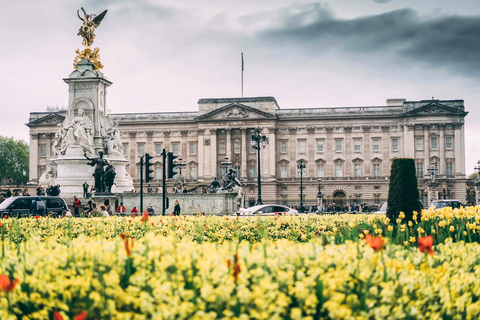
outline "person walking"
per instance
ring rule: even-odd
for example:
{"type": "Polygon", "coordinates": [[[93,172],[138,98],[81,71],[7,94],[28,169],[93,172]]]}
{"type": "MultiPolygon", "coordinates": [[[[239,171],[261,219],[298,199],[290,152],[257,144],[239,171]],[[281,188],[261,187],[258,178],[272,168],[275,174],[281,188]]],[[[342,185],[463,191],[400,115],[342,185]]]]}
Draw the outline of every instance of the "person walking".
{"type": "Polygon", "coordinates": [[[83,197],[86,198],[87,198],[88,192],[88,188],[89,186],[87,182],[85,181],[83,185],[83,197]]]}
{"type": "Polygon", "coordinates": [[[30,214],[32,214],[32,211],[35,216],[39,215],[40,216],[45,216],[47,212],[47,208],[45,202],[40,199],[40,197],[36,196],[35,199],[30,208],[30,214]]]}
{"type": "Polygon", "coordinates": [[[181,212],[180,204],[178,199],[177,198],[174,202],[174,210],[173,214],[176,216],[179,216],[181,212]]]}
{"type": "Polygon", "coordinates": [[[81,201],[75,196],[74,197],[74,213],[75,217],[78,217],[79,215],[79,209],[81,205],[81,201]]]}

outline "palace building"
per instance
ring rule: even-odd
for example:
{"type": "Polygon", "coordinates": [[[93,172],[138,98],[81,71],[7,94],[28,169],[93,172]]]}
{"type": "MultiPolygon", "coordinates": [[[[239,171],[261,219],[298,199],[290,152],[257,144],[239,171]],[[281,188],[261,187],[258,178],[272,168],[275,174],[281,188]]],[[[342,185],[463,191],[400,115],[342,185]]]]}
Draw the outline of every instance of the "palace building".
{"type": "MultiPolygon", "coordinates": [[[[198,188],[199,192],[216,177],[221,179],[226,172],[221,163],[228,160],[242,182],[246,195],[246,205],[253,205],[257,197],[257,152],[251,145],[251,135],[257,127],[267,138],[266,148],[261,149],[262,202],[298,205],[300,197],[300,175],[296,166],[302,161],[307,165],[303,175],[305,206],[317,204],[317,195],[320,189],[324,203],[381,205],[387,199],[391,159],[398,157],[415,158],[418,181],[421,191],[430,178],[429,172],[435,171],[441,197],[454,198],[465,201],[466,192],[464,119],[467,114],[463,100],[432,100],[410,101],[403,99],[389,99],[384,106],[282,109],[273,97],[245,97],[247,98],[199,99],[197,112],[162,112],[110,114],[120,130],[124,156],[128,160],[127,171],[138,189],[139,183],[140,156],[146,153],[155,156],[155,179],[151,184],[155,188],[161,184],[162,170],[162,150],[179,155],[186,165],[181,174],[185,177],[188,189],[198,188]]],[[[52,154],[52,146],[58,126],[65,118],[67,111],[31,112],[28,126],[30,130],[30,184],[36,185],[52,154]]],[[[172,192],[172,182],[169,181],[168,191],[172,192]]],[[[426,190],[421,198],[425,201],[426,190]]]]}

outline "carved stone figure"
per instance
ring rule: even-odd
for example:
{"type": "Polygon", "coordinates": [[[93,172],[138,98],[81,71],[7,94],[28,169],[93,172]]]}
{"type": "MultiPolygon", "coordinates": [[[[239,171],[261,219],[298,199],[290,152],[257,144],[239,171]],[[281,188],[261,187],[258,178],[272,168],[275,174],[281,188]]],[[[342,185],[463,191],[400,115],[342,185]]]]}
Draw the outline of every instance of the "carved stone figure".
{"type": "Polygon", "coordinates": [[[237,209],[241,208],[244,201],[243,201],[246,194],[245,190],[240,186],[238,186],[238,185],[234,187],[233,191],[237,192],[237,198],[236,196],[237,204],[237,209]]]}
{"type": "Polygon", "coordinates": [[[85,115],[84,109],[79,109],[77,116],[73,118],[68,127],[66,135],[66,149],[71,145],[80,145],[85,152],[92,153],[93,151],[93,132],[94,134],[93,124],[89,117],[85,115]]]}
{"type": "Polygon", "coordinates": [[[94,171],[93,176],[95,180],[95,189],[97,193],[100,192],[105,192],[105,188],[104,177],[105,173],[104,168],[109,164],[107,160],[103,158],[103,152],[99,151],[99,157],[97,158],[89,158],[84,152],[84,157],[92,162],[87,164],[91,166],[95,166],[95,170],[94,171]]]}
{"type": "Polygon", "coordinates": [[[174,180],[174,184],[175,192],[177,192],[182,193],[186,186],[186,182],[184,178],[182,176],[178,175],[177,174],[177,178],[174,180]]]}
{"type": "Polygon", "coordinates": [[[57,173],[55,169],[49,163],[48,165],[47,163],[45,172],[40,176],[39,180],[39,184],[42,185],[52,185],[57,175],[57,173]]]}
{"type": "Polygon", "coordinates": [[[60,128],[55,134],[55,139],[52,145],[53,158],[54,157],[58,157],[59,154],[65,154],[67,144],[65,138],[67,131],[62,128],[60,128]]]}
{"type": "Polygon", "coordinates": [[[222,185],[221,190],[234,190],[232,189],[236,186],[240,186],[242,185],[240,181],[238,179],[234,170],[233,169],[229,169],[229,172],[227,173],[222,181],[222,185]]]}
{"type": "Polygon", "coordinates": [[[111,193],[111,188],[114,184],[114,180],[116,175],[115,169],[113,165],[109,164],[106,168],[105,170],[104,177],[105,192],[107,193],[111,193]]]}
{"type": "Polygon", "coordinates": [[[224,118],[245,118],[249,117],[249,115],[245,110],[237,108],[235,108],[226,112],[221,116],[224,118]]]}

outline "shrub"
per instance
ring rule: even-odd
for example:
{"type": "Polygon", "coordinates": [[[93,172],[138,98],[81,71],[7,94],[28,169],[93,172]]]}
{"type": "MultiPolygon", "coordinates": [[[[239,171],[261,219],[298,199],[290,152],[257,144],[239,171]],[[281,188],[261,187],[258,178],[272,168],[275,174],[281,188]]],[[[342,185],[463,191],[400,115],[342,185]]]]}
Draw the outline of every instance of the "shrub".
{"type": "Polygon", "coordinates": [[[387,217],[395,224],[400,212],[404,212],[406,221],[412,221],[413,211],[421,212],[421,204],[419,198],[419,193],[414,160],[410,158],[396,158],[392,160],[388,198],[387,217]]]}

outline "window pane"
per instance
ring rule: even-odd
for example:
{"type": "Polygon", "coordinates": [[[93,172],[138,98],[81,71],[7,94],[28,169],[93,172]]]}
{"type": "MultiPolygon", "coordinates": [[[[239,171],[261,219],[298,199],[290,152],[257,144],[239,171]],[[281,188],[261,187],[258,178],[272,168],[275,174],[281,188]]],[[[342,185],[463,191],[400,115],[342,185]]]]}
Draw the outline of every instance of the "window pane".
{"type": "Polygon", "coordinates": [[[398,139],[392,139],[392,150],[394,151],[398,151],[398,139]]]}
{"type": "Polygon", "coordinates": [[[161,155],[162,151],[162,144],[160,143],[156,143],[155,146],[155,154],[157,155],[161,155]]]}
{"type": "Polygon", "coordinates": [[[354,151],[361,151],[361,141],[359,140],[354,140],[354,151]]]}
{"type": "Polygon", "coordinates": [[[374,177],[379,177],[380,175],[380,164],[375,164],[373,165],[374,171],[374,177]]]}
{"type": "Polygon", "coordinates": [[[127,156],[128,144],[122,144],[123,150],[123,155],[126,156],[127,156]]]}
{"type": "Polygon", "coordinates": [[[318,165],[317,168],[317,177],[324,177],[324,166],[322,165],[318,165]]]}
{"type": "Polygon", "coordinates": [[[342,151],[342,140],[336,140],[335,143],[336,147],[335,148],[336,151],[342,151]]]}
{"type": "Polygon", "coordinates": [[[144,144],[142,143],[143,144],[138,144],[138,155],[140,156],[144,155],[144,144]]]}
{"type": "Polygon", "coordinates": [[[219,154],[225,154],[226,152],[225,142],[224,141],[220,141],[219,144],[219,154]]]}
{"type": "Polygon", "coordinates": [[[281,153],[286,153],[287,151],[287,141],[282,141],[280,142],[281,146],[281,153]]]}
{"type": "Polygon", "coordinates": [[[416,138],[416,150],[423,150],[423,138],[416,138]]]}
{"type": "Polygon", "coordinates": [[[161,180],[162,178],[162,168],[157,168],[159,167],[155,168],[155,179],[161,180]]]}
{"type": "Polygon", "coordinates": [[[256,167],[254,166],[249,166],[249,178],[255,178],[256,176],[256,169],[255,171],[256,167]]]}
{"type": "Polygon", "coordinates": [[[288,176],[287,166],[286,165],[282,165],[281,168],[281,178],[287,178],[288,176]]]}
{"type": "Polygon", "coordinates": [[[436,137],[432,137],[431,140],[431,149],[437,149],[437,139],[436,137]]]}
{"type": "Polygon", "coordinates": [[[361,164],[355,164],[355,177],[361,177],[361,164]]]}
{"type": "Polygon", "coordinates": [[[446,137],[445,144],[446,149],[451,149],[452,147],[452,137],[446,137]]]}
{"type": "Polygon", "coordinates": [[[40,153],[41,157],[45,157],[46,155],[46,146],[40,146],[40,153]]]}
{"type": "Polygon", "coordinates": [[[423,163],[417,163],[417,177],[419,178],[423,177],[423,163]]]}
{"type": "Polygon", "coordinates": [[[378,139],[373,139],[373,151],[379,151],[380,149],[380,140],[378,139]]]}
{"type": "Polygon", "coordinates": [[[299,153],[305,153],[305,141],[301,140],[303,141],[298,141],[299,153]]]}
{"type": "Polygon", "coordinates": [[[176,155],[180,154],[179,153],[179,144],[177,143],[172,143],[172,153],[176,155]]]}
{"type": "Polygon", "coordinates": [[[318,140],[317,143],[317,152],[323,152],[324,150],[324,141],[322,140],[318,140]]]}
{"type": "Polygon", "coordinates": [[[197,147],[196,143],[190,143],[189,146],[190,155],[196,155],[196,145],[197,147]]]}
{"type": "Polygon", "coordinates": [[[446,166],[446,172],[447,176],[452,176],[453,174],[453,163],[447,163],[446,166]]]}
{"type": "Polygon", "coordinates": [[[236,154],[240,154],[241,146],[241,145],[240,141],[234,141],[234,153],[236,154]]]}
{"type": "Polygon", "coordinates": [[[193,180],[197,179],[197,168],[195,167],[190,167],[190,179],[195,179],[193,180]]]}
{"type": "Polygon", "coordinates": [[[343,175],[343,166],[341,164],[337,164],[336,167],[336,177],[342,177],[343,175]]]}

